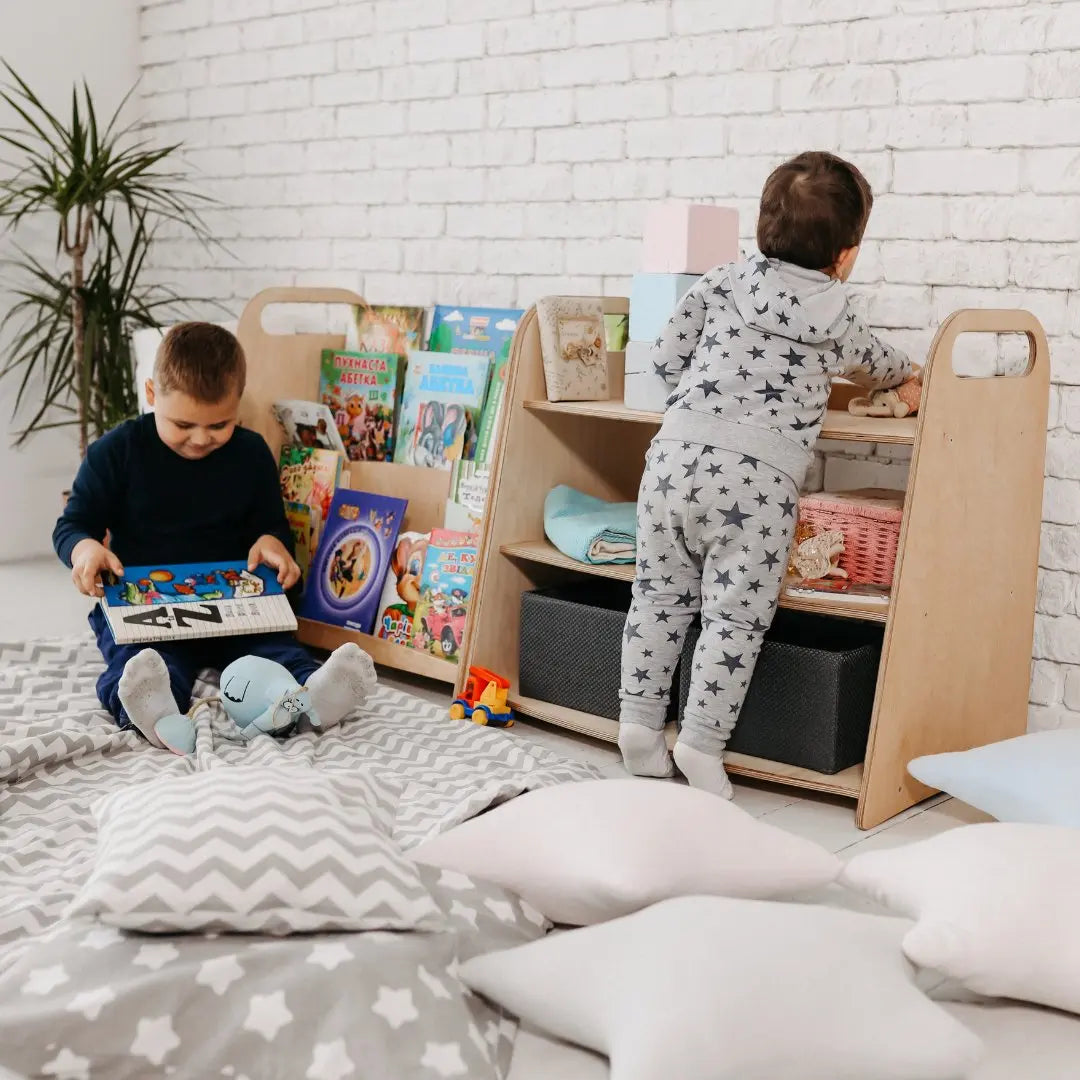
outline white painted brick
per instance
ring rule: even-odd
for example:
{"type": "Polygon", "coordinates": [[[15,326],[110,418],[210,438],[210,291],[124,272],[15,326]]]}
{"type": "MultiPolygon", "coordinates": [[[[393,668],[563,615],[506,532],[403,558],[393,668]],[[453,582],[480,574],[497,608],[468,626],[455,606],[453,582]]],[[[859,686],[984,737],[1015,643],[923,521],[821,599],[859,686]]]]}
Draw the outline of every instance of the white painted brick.
{"type": "Polygon", "coordinates": [[[340,73],[328,73],[312,81],[312,97],[314,106],[332,106],[375,101],[379,99],[380,79],[378,72],[368,72],[349,71],[340,73]]]}
{"type": "MultiPolygon", "coordinates": [[[[1073,667],[1069,667],[1065,675],[1063,699],[1066,706],[1072,712],[1080,711],[1080,669],[1073,667]]],[[[1057,702],[1048,702],[1049,705],[1057,702]]]]}
{"type": "MultiPolygon", "coordinates": [[[[1051,376],[1054,382],[1063,386],[1080,386],[1080,343],[1074,338],[1057,338],[1050,340],[1051,376]]],[[[1048,464],[1048,474],[1056,476],[1063,475],[1056,467],[1052,468],[1048,464]]]]}
{"type": "Polygon", "coordinates": [[[402,104],[391,104],[381,103],[340,107],[337,111],[337,132],[341,137],[391,135],[406,131],[406,107],[402,104]]]}
{"type": "Polygon", "coordinates": [[[238,115],[244,113],[246,101],[246,89],[242,87],[211,87],[189,91],[187,99],[188,112],[191,117],[204,117],[238,115]]]}
{"type": "MultiPolygon", "coordinates": [[[[299,235],[335,238],[343,236],[348,237],[365,236],[368,230],[368,209],[363,206],[347,206],[333,205],[329,206],[304,208],[298,216],[300,231],[299,235]]],[[[279,231],[277,235],[285,235],[279,231]]]]}
{"type": "Polygon", "coordinates": [[[859,62],[908,61],[942,57],[970,56],[975,50],[975,18],[967,13],[922,18],[900,17],[856,22],[849,28],[848,37],[851,58],[859,62]]]}
{"type": "Polygon", "coordinates": [[[632,159],[643,158],[672,158],[711,157],[723,152],[726,126],[721,118],[713,117],[632,121],[626,125],[627,147],[627,156],[632,159]]]}
{"type": "Polygon", "coordinates": [[[348,265],[364,272],[371,270],[382,271],[398,271],[402,265],[402,246],[394,240],[384,239],[335,239],[333,243],[333,260],[336,265],[348,265]]]}
{"type": "Polygon", "coordinates": [[[176,0],[176,2],[159,5],[143,9],[140,18],[140,30],[145,35],[175,32],[205,26],[210,20],[210,0],[176,0]]]}
{"type": "Polygon", "coordinates": [[[363,35],[373,37],[374,21],[374,7],[371,3],[361,4],[353,2],[337,8],[327,8],[306,12],[303,16],[304,39],[311,42],[327,40],[338,41],[363,35]]]}
{"type": "MultiPolygon", "coordinates": [[[[326,7],[330,0],[273,0],[273,13],[278,14],[293,14],[326,7]]],[[[347,0],[347,2],[356,2],[356,0],[347,0]]]]}
{"type": "Polygon", "coordinates": [[[1037,658],[1075,665],[1080,663],[1080,621],[1072,617],[1050,617],[1039,614],[1035,620],[1035,633],[1034,654],[1037,658]]]}
{"type": "Polygon", "coordinates": [[[534,56],[516,56],[511,63],[502,58],[494,57],[465,61],[457,65],[458,88],[463,93],[492,93],[522,91],[538,89],[541,85],[541,58],[534,56]]]}
{"type": "Polygon", "coordinates": [[[505,127],[531,127],[564,126],[572,123],[574,106],[573,93],[569,90],[545,90],[490,96],[489,125],[494,128],[505,127]]]}
{"type": "MultiPolygon", "coordinates": [[[[1065,479],[1080,480],[1080,456],[1077,437],[1074,433],[1059,431],[1049,433],[1047,440],[1047,473],[1052,476],[1065,479]]],[[[1049,525],[1045,528],[1057,527],[1049,525]]]]}
{"type": "Polygon", "coordinates": [[[242,26],[242,48],[247,49],[264,49],[301,44],[305,39],[305,28],[303,15],[284,15],[275,17],[247,21],[242,26]]]}
{"type": "Polygon", "coordinates": [[[407,123],[410,131],[423,132],[451,132],[477,130],[484,127],[486,111],[486,99],[482,96],[465,97],[456,96],[434,101],[414,101],[409,103],[407,123]]]}
{"type": "Polygon", "coordinates": [[[810,146],[835,146],[839,144],[840,120],[837,113],[823,113],[819,115],[800,113],[796,115],[733,116],[727,124],[729,151],[737,155],[780,154],[795,154],[810,146]]]}
{"type": "Polygon", "coordinates": [[[1075,52],[1042,54],[1031,58],[1032,81],[1032,94],[1038,98],[1073,98],[1080,94],[1080,51],[1075,52]]]}
{"type": "Polygon", "coordinates": [[[984,196],[949,200],[949,223],[954,236],[962,240],[1017,240],[1059,242],[1080,240],[1080,197],[1020,195],[1011,197],[991,198],[984,196]]]}
{"type": "Polygon", "coordinates": [[[189,148],[185,153],[185,159],[192,169],[206,176],[229,177],[244,175],[244,153],[238,148],[203,147],[201,148],[189,148]]]}
{"type": "Polygon", "coordinates": [[[241,48],[241,36],[239,26],[228,25],[188,31],[172,43],[174,50],[179,42],[185,56],[191,58],[201,58],[238,52],[241,48]]]}
{"type": "MultiPolygon", "coordinates": [[[[559,205],[527,206],[525,213],[525,233],[540,238],[562,238],[573,240],[583,237],[598,237],[609,238],[615,233],[616,213],[616,203],[583,202],[559,205]]],[[[583,272],[591,272],[581,267],[583,272]]]]}
{"type": "Polygon", "coordinates": [[[303,78],[269,80],[249,87],[247,91],[247,110],[256,112],[305,107],[312,103],[312,89],[311,80],[303,78]]]}
{"type": "MultiPolygon", "coordinates": [[[[379,137],[369,141],[372,149],[372,156],[379,168],[412,168],[439,167],[451,164],[450,155],[451,137],[430,132],[386,137],[379,137]]],[[[477,162],[453,162],[453,164],[477,164],[477,162]]],[[[454,136],[455,140],[462,136],[454,136]]]]}
{"type": "MultiPolygon", "coordinates": [[[[819,67],[832,64],[842,64],[848,60],[848,41],[846,27],[840,25],[802,26],[796,35],[786,28],[739,32],[734,41],[733,62],[730,66],[738,70],[761,70],[784,71],[796,67],[819,67]]],[[[864,58],[852,56],[859,63],[864,58]]]]}
{"type": "Polygon", "coordinates": [[[601,163],[576,165],[573,169],[573,198],[580,200],[638,199],[661,197],[669,188],[669,167],[666,161],[645,161],[620,164],[601,163]]]}
{"type": "Polygon", "coordinates": [[[1026,57],[999,56],[989,57],[976,56],[964,59],[935,60],[901,65],[897,70],[901,103],[972,102],[1003,100],[1022,100],[1027,94],[1028,67],[1026,57]]]}
{"type": "Polygon", "coordinates": [[[870,325],[880,328],[922,328],[928,324],[931,312],[931,296],[929,287],[914,285],[899,285],[890,283],[887,288],[875,288],[870,292],[868,314],[870,325]]]}
{"type": "Polygon", "coordinates": [[[506,18],[529,15],[533,10],[532,0],[499,0],[496,5],[489,0],[448,0],[448,17],[451,22],[470,22],[494,19],[495,17],[506,18]]]}
{"type": "Polygon", "coordinates": [[[540,298],[553,295],[568,295],[591,296],[603,295],[603,279],[599,276],[571,275],[530,275],[519,279],[517,292],[512,302],[520,307],[527,307],[537,302],[540,298]]]}
{"type": "Polygon", "coordinates": [[[1080,564],[1080,531],[1073,527],[1050,524],[1044,524],[1042,530],[1042,542],[1040,546],[1039,566],[1049,570],[1075,571],[1080,564]]]}
{"type": "Polygon", "coordinates": [[[1040,613],[1056,617],[1067,614],[1074,614],[1074,599],[1076,580],[1071,574],[1065,572],[1041,569],[1038,576],[1037,609],[1040,613]]]}
{"type": "Polygon", "coordinates": [[[410,201],[422,203],[477,202],[485,198],[485,174],[483,169],[475,169],[448,167],[446,168],[414,171],[409,174],[407,190],[410,201]]]}
{"type": "Polygon", "coordinates": [[[594,86],[600,84],[629,82],[631,75],[631,54],[625,45],[601,46],[587,48],[573,48],[546,53],[540,57],[542,84],[549,87],[562,87],[580,85],[594,86]]]}
{"type": "MultiPolygon", "coordinates": [[[[839,138],[839,146],[844,150],[927,149],[933,147],[958,147],[967,144],[967,116],[962,106],[920,106],[851,110],[839,114],[842,119],[842,133],[839,138]]],[[[831,118],[835,124],[837,114],[832,114],[831,118]]]]}
{"type": "Polygon", "coordinates": [[[766,113],[773,109],[775,102],[775,76],[770,73],[727,73],[714,77],[692,77],[679,80],[675,85],[673,99],[674,114],[694,116],[723,114],[728,116],[741,114],[766,113]]]}
{"type": "Polygon", "coordinates": [[[563,273],[563,246],[560,240],[500,240],[492,239],[481,242],[481,269],[484,273],[495,274],[516,273],[520,266],[527,265],[536,273],[563,273]]]}
{"type": "Polygon", "coordinates": [[[456,66],[452,63],[434,63],[421,65],[403,65],[383,72],[381,76],[381,96],[385,101],[414,100],[449,97],[453,95],[457,77],[456,66]]]}
{"type": "Polygon", "coordinates": [[[272,9],[271,0],[213,0],[211,7],[211,20],[216,23],[241,22],[262,17],[270,14],[272,9]]]}
{"type": "Polygon", "coordinates": [[[603,241],[591,240],[567,240],[566,245],[566,272],[579,272],[587,274],[620,274],[636,266],[640,256],[641,248],[640,241],[623,238],[612,238],[603,241]]]}
{"type": "Polygon", "coordinates": [[[441,238],[428,240],[416,240],[405,249],[405,269],[429,272],[438,272],[468,274],[476,273],[480,266],[480,240],[467,240],[459,238],[441,238]]]}
{"type": "Polygon", "coordinates": [[[251,266],[257,261],[261,265],[273,268],[300,269],[314,269],[326,266],[331,258],[331,242],[327,240],[290,239],[283,241],[236,241],[234,253],[238,259],[251,266]]]}
{"type": "Polygon", "coordinates": [[[542,130],[536,133],[536,160],[543,162],[583,162],[607,160],[622,160],[624,156],[623,143],[624,139],[622,125],[579,125],[565,129],[542,130]]]}
{"type": "Polygon", "coordinates": [[[1016,191],[1020,184],[1020,154],[1010,151],[948,150],[908,151],[897,154],[894,161],[893,190],[903,194],[990,194],[1016,191]]]}
{"type": "Polygon", "coordinates": [[[657,39],[667,35],[667,14],[666,5],[652,0],[632,0],[628,2],[581,10],[574,15],[575,42],[583,46],[657,39]]]}
{"type": "Polygon", "coordinates": [[[446,0],[378,0],[374,8],[377,32],[404,30],[442,25],[447,22],[448,17],[446,0]]]}
{"type": "Polygon", "coordinates": [[[488,53],[492,55],[531,53],[567,49],[573,44],[574,36],[573,16],[569,13],[556,13],[548,15],[534,15],[524,18],[514,18],[500,19],[487,24],[486,29],[488,53]]]}
{"type": "MultiPolygon", "coordinates": [[[[1050,706],[1061,704],[1063,695],[1063,690],[1068,678],[1064,669],[1044,661],[1035,661],[1032,666],[1032,676],[1030,700],[1033,705],[1050,706]]],[[[1080,681],[1076,688],[1080,691],[1080,681]]],[[[1070,673],[1077,669],[1069,669],[1070,673]]],[[[1076,699],[1080,703],[1080,696],[1076,699]]],[[[1068,696],[1065,703],[1068,704],[1068,696]]]]}
{"type": "Polygon", "coordinates": [[[667,115],[669,104],[669,95],[667,82],[656,80],[652,81],[638,81],[622,86],[605,86],[579,87],[575,92],[576,116],[579,123],[591,123],[618,120],[657,118],[667,115]]]}
{"type": "Polygon", "coordinates": [[[1080,124],[1080,101],[1037,101],[1029,99],[1021,102],[1005,103],[973,104],[967,108],[969,137],[972,146],[999,147],[1066,146],[1075,143],[1075,131],[1080,124]]]}
{"type": "Polygon", "coordinates": [[[1034,150],[1025,155],[1026,173],[1031,189],[1038,193],[1073,193],[1080,192],[1080,146],[1067,148],[1034,150]]]}
{"type": "Polygon", "coordinates": [[[1062,707],[1044,707],[1032,704],[1028,711],[1028,732],[1055,730],[1063,727],[1074,726],[1078,718],[1077,714],[1073,713],[1062,707]]]}
{"type": "Polygon", "coordinates": [[[142,102],[143,114],[148,123],[160,123],[189,116],[190,106],[188,93],[182,90],[170,93],[153,95],[145,97],[142,102]]]}
{"type": "Polygon", "coordinates": [[[304,75],[317,75],[333,70],[336,58],[336,46],[332,43],[317,43],[308,45],[270,50],[268,54],[270,62],[270,77],[275,78],[285,78],[304,75]]]}
{"type": "Polygon", "coordinates": [[[192,61],[182,61],[148,67],[142,70],[140,88],[144,95],[170,92],[202,86],[206,84],[208,71],[207,62],[202,59],[192,61]]]}
{"type": "Polygon", "coordinates": [[[467,24],[412,31],[408,36],[409,60],[415,63],[476,58],[484,55],[484,27],[478,24],[467,24]]]}
{"type": "Polygon", "coordinates": [[[337,71],[354,70],[366,71],[371,68],[384,68],[389,73],[404,65],[407,57],[407,36],[403,33],[381,33],[377,35],[371,34],[340,41],[337,46],[337,71]]]}
{"type": "Polygon", "coordinates": [[[408,238],[413,237],[435,238],[445,234],[448,211],[440,206],[415,206],[389,205],[371,207],[368,212],[368,226],[371,236],[408,238]]]}
{"type": "Polygon", "coordinates": [[[1028,53],[1039,51],[1047,44],[1054,48],[1068,46],[1068,42],[1053,38],[1046,40],[1052,16],[1049,8],[1037,7],[1033,10],[1026,10],[1022,7],[998,12],[992,18],[976,17],[976,44],[979,51],[992,54],[1013,52],[1028,53]]]}
{"type": "Polygon", "coordinates": [[[677,198],[704,199],[722,199],[725,203],[734,198],[758,198],[763,184],[772,168],[778,163],[777,159],[754,157],[727,157],[718,159],[690,159],[676,165],[669,173],[669,193],[677,198]]]}
{"type": "Polygon", "coordinates": [[[564,164],[509,166],[490,169],[488,177],[488,195],[493,202],[550,201],[563,201],[575,195],[571,166],[564,164]]]}
{"type": "Polygon", "coordinates": [[[936,287],[933,292],[934,322],[940,322],[955,310],[966,307],[983,308],[1026,308],[1032,311],[1041,322],[1049,335],[1066,333],[1068,325],[1066,294],[1053,291],[1002,289],[998,290],[972,288],[966,285],[961,287],[936,287]]]}
{"type": "Polygon", "coordinates": [[[864,19],[893,14],[894,6],[892,0],[861,0],[855,5],[848,0],[783,0],[781,15],[782,22],[791,24],[829,22],[844,22],[855,19],[864,19]]]}
{"type": "MultiPolygon", "coordinates": [[[[1046,522],[1067,525],[1080,524],[1080,482],[1049,477],[1045,481],[1043,508],[1043,517],[1046,522]]],[[[1080,423],[1080,400],[1075,405],[1076,421],[1080,423]]],[[[1080,392],[1070,388],[1066,393],[1075,394],[1080,392]]]]}
{"type": "Polygon", "coordinates": [[[299,146],[289,143],[269,143],[258,146],[248,147],[243,150],[243,165],[245,173],[254,176],[291,173],[295,168],[295,161],[301,150],[299,146]]]}
{"type": "MultiPolygon", "coordinates": [[[[446,228],[447,234],[452,237],[507,238],[523,237],[526,233],[524,207],[520,204],[476,204],[449,206],[446,211],[447,219],[446,228]]],[[[550,204],[545,204],[544,210],[550,209],[550,204]]]]}
{"type": "MultiPolygon", "coordinates": [[[[736,44],[741,38],[729,33],[708,35],[704,34],[678,38],[671,37],[629,45],[629,57],[633,75],[638,78],[662,78],[675,75],[712,74],[749,67],[750,63],[736,62],[736,44]]],[[[585,83],[611,80],[595,77],[591,79],[577,67],[574,71],[575,81],[585,83]]],[[[627,45],[607,47],[611,52],[626,55],[627,45]]],[[[601,46],[594,51],[599,51],[605,47],[601,46]]]]}
{"type": "Polygon", "coordinates": [[[886,239],[940,239],[946,236],[946,215],[944,201],[887,193],[875,198],[867,233],[868,237],[886,239]]]}
{"type": "Polygon", "coordinates": [[[884,67],[852,65],[833,69],[828,68],[791,71],[779,77],[779,103],[782,110],[803,111],[849,107],[852,102],[859,102],[864,107],[893,104],[896,100],[896,77],[892,71],[884,67]]]}
{"type": "Polygon", "coordinates": [[[450,163],[457,166],[500,165],[518,165],[530,163],[534,158],[534,133],[529,129],[470,132],[457,133],[452,139],[449,147],[450,163]]]}
{"type": "Polygon", "coordinates": [[[269,70],[269,62],[265,52],[249,52],[215,57],[208,61],[199,61],[209,73],[200,85],[223,86],[234,84],[244,84],[255,83],[267,78],[269,70]]]}
{"type": "MultiPolygon", "coordinates": [[[[716,2],[712,0],[671,0],[672,22],[675,33],[681,35],[693,35],[718,30],[739,30],[772,25],[776,19],[776,5],[774,0],[755,0],[751,3],[743,2],[716,2]]],[[[784,22],[795,22],[796,18],[787,18],[785,13],[784,22]]]]}
{"type": "Polygon", "coordinates": [[[1080,265],[1074,245],[1059,244],[1053,245],[1041,244],[1015,245],[1011,253],[1011,282],[1022,288],[1074,289],[1080,286],[1080,265]]]}
{"type": "Polygon", "coordinates": [[[333,138],[327,140],[313,141],[306,146],[304,159],[307,170],[313,172],[337,172],[343,169],[356,170],[367,170],[371,168],[373,156],[370,140],[333,138]]]}

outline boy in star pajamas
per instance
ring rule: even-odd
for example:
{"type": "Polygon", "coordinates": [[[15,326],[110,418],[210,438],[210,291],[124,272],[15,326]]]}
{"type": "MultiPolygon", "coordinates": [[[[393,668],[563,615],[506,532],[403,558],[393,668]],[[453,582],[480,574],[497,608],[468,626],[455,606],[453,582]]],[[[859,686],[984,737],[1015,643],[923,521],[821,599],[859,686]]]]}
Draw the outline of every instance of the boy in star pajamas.
{"type": "Polygon", "coordinates": [[[674,773],[664,734],[672,678],[689,624],[700,611],[702,630],[693,658],[690,691],[673,761],[691,784],[730,798],[732,790],[723,766],[723,750],[738,717],[761,645],[776,610],[797,516],[799,494],[825,414],[832,378],[844,375],[868,387],[895,387],[913,375],[907,357],[875,338],[849,306],[844,284],[853,268],[872,205],[871,189],[857,168],[830,154],[810,151],[775,169],[763,189],[757,231],[759,254],[709,271],[683,298],[655,345],[654,365],[673,387],[661,428],[648,453],[639,495],[636,578],[624,635],[619,745],[628,771],[637,775],[664,777],[674,773]]]}

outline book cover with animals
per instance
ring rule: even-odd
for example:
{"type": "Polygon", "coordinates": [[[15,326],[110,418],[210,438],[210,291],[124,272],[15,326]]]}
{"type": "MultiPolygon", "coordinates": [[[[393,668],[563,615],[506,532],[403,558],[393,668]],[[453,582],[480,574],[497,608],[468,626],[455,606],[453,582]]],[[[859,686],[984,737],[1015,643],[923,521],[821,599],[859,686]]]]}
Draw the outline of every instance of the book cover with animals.
{"type": "Polygon", "coordinates": [[[320,381],[320,400],[330,411],[346,457],[353,461],[392,461],[395,404],[401,359],[397,354],[385,352],[351,352],[326,349],[322,351],[320,381]]]}
{"type": "Polygon", "coordinates": [[[485,397],[491,361],[486,355],[455,355],[427,352],[410,353],[402,395],[394,461],[401,464],[449,469],[453,461],[467,457],[471,432],[478,421],[485,397]]]}
{"type": "Polygon", "coordinates": [[[428,543],[420,584],[420,591],[413,622],[413,647],[439,657],[456,662],[462,645],[469,600],[472,590],[476,566],[478,539],[477,534],[434,529],[428,543]]]}
{"type": "Polygon", "coordinates": [[[389,305],[364,305],[353,308],[353,317],[346,334],[346,349],[356,352],[390,353],[403,356],[412,351],[424,349],[425,342],[426,309],[422,307],[389,305]]]}
{"type": "Polygon", "coordinates": [[[285,504],[286,516],[293,539],[295,559],[301,571],[301,590],[307,582],[314,545],[314,537],[311,507],[305,503],[289,502],[285,504]]]}
{"type": "Polygon", "coordinates": [[[364,492],[341,489],[335,495],[314,558],[301,606],[301,616],[365,633],[373,632],[387,575],[407,504],[406,500],[364,492]]]}
{"type": "Polygon", "coordinates": [[[305,503],[311,508],[314,542],[317,547],[336,489],[340,481],[343,459],[341,454],[317,448],[287,446],[282,448],[280,460],[280,474],[282,495],[285,503],[305,503]]]}
{"type": "Polygon", "coordinates": [[[126,567],[122,579],[109,575],[105,581],[100,605],[118,644],[148,643],[158,641],[295,630],[297,623],[274,570],[261,566],[249,572],[246,561],[126,567]]]}
{"type": "Polygon", "coordinates": [[[381,613],[376,623],[375,636],[405,647],[411,644],[415,611],[419,596],[420,581],[429,537],[427,533],[405,532],[400,534],[392,555],[380,602],[381,613]]]}
{"type": "Polygon", "coordinates": [[[345,447],[331,411],[326,404],[299,400],[285,400],[274,403],[272,407],[275,417],[284,430],[287,442],[291,445],[329,450],[345,455],[345,447]]]}
{"type": "Polygon", "coordinates": [[[427,351],[449,353],[479,353],[493,360],[509,357],[511,341],[524,311],[517,309],[474,307],[460,307],[440,305],[434,309],[427,351]]]}

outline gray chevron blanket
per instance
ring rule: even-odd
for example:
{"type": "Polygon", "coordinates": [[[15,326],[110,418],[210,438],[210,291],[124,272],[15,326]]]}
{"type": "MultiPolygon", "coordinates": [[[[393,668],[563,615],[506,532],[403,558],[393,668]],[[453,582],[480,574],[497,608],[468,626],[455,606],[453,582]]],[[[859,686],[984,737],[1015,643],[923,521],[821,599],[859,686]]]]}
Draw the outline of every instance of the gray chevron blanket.
{"type": "Polygon", "coordinates": [[[248,936],[142,938],[60,918],[93,866],[96,834],[91,809],[103,795],[166,773],[302,761],[319,770],[373,769],[401,791],[394,836],[403,850],[529,788],[595,777],[596,770],[529,745],[513,733],[449,721],[443,709],[385,687],[339,729],[278,742],[264,736],[244,744],[216,705],[198,710],[196,755],[187,761],[150,747],[131,732],[119,732],[95,700],[94,684],[102,663],[91,641],[0,643],[0,1072],[91,1080],[133,1077],[329,1078],[502,1077],[508,1065],[515,1027],[497,1012],[468,993],[456,978],[456,964],[465,957],[542,934],[544,922],[500,890],[454,875],[436,875],[426,884],[453,928],[440,933],[365,933],[271,939],[248,936]]]}

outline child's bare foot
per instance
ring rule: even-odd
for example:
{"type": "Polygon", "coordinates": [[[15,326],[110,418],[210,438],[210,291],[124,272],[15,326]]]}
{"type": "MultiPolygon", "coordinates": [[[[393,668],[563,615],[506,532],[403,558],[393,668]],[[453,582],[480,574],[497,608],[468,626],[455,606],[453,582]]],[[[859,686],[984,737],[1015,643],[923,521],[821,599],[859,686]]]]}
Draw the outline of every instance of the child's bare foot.
{"type": "Polygon", "coordinates": [[[157,748],[168,748],[154,730],[157,723],[162,717],[178,714],[177,704],[172,694],[168,670],[162,657],[154,649],[145,649],[127,662],[119,683],[118,692],[121,703],[133,725],[157,748]]]}
{"type": "Polygon", "coordinates": [[[674,772],[671,755],[668,750],[663,729],[655,730],[642,724],[624,721],[620,723],[618,743],[627,771],[636,776],[664,778],[672,776],[674,772]]]}
{"type": "Polygon", "coordinates": [[[364,703],[375,689],[377,678],[372,659],[356,643],[348,642],[334,651],[323,666],[310,677],[307,684],[312,706],[319,721],[320,731],[339,724],[347,715],[364,703]]]}
{"type": "Polygon", "coordinates": [[[709,754],[687,745],[680,739],[675,745],[674,754],[675,764],[684,775],[690,786],[713,792],[721,797],[729,800],[733,798],[733,788],[724,767],[722,754],[709,754]]]}

